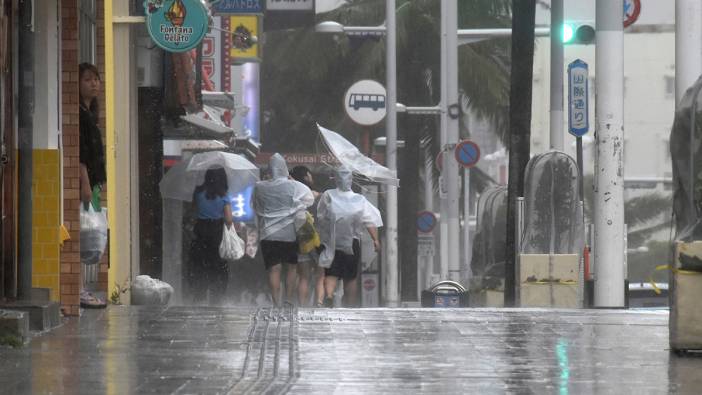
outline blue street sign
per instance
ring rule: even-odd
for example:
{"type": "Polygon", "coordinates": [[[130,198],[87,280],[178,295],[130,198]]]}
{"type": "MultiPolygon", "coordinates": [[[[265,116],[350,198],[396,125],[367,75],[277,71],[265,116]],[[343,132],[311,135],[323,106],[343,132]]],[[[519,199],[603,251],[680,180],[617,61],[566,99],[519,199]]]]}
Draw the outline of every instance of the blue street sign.
{"type": "Polygon", "coordinates": [[[437,223],[436,216],[431,212],[427,211],[423,211],[417,214],[417,228],[419,232],[424,233],[431,233],[434,229],[437,223]]]}
{"type": "Polygon", "coordinates": [[[209,17],[205,8],[200,0],[176,0],[168,1],[146,0],[144,4],[147,16],[147,26],[149,35],[158,46],[169,52],[185,52],[197,47],[209,30],[209,17]]]}
{"type": "Polygon", "coordinates": [[[222,0],[212,6],[215,14],[262,14],[264,9],[263,4],[263,0],[222,0]]]}
{"type": "Polygon", "coordinates": [[[475,166],[479,160],[480,156],[480,150],[477,144],[469,140],[464,140],[458,143],[455,149],[455,158],[459,164],[466,168],[469,168],[475,166]]]}
{"type": "Polygon", "coordinates": [[[569,114],[568,119],[569,133],[577,137],[585,135],[589,130],[589,101],[588,78],[589,75],[587,62],[577,59],[568,65],[568,106],[569,114]]]}

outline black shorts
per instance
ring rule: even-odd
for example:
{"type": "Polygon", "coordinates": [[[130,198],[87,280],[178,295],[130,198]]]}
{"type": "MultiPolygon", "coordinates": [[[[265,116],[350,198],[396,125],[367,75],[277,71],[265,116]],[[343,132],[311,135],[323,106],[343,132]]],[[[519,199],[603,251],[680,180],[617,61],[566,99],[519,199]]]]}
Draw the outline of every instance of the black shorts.
{"type": "Polygon", "coordinates": [[[290,242],[267,240],[261,240],[260,247],[266,270],[280,263],[297,264],[298,249],[299,249],[297,241],[290,242]]]}
{"type": "Polygon", "coordinates": [[[325,270],[325,275],[332,276],[346,280],[351,280],[357,278],[358,267],[360,256],[360,243],[356,238],[353,242],[353,250],[354,254],[350,255],[341,251],[337,250],[335,252],[334,258],[330,267],[325,270]]]}

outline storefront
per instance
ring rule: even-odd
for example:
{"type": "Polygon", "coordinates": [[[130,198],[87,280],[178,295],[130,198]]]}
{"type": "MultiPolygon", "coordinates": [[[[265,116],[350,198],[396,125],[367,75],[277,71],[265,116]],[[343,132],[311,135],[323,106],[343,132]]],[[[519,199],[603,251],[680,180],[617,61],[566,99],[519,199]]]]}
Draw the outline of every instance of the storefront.
{"type": "MultiPolygon", "coordinates": [[[[204,12],[204,26],[193,19],[178,20],[178,8],[160,23],[165,26],[164,30],[157,26],[151,29],[164,34],[160,41],[149,34],[148,17],[159,15],[161,3],[156,2],[145,12],[142,2],[105,2],[106,135],[108,184],[107,191],[108,221],[110,225],[109,264],[108,282],[111,291],[115,284],[124,285],[139,275],[144,274],[171,282],[179,295],[182,268],[188,254],[188,203],[163,200],[159,190],[159,182],[170,166],[197,152],[214,149],[237,153],[253,160],[258,152],[258,145],[253,137],[258,135],[258,104],[257,67],[230,64],[226,53],[233,40],[226,21],[219,17],[209,19],[204,12]],[[182,47],[202,34],[201,42],[187,49],[182,47]],[[249,86],[249,95],[243,95],[244,86],[249,86]]],[[[201,12],[202,1],[181,1],[163,4],[186,8],[185,14],[191,17],[201,12]]],[[[129,292],[120,296],[120,302],[129,304],[129,292]]]]}

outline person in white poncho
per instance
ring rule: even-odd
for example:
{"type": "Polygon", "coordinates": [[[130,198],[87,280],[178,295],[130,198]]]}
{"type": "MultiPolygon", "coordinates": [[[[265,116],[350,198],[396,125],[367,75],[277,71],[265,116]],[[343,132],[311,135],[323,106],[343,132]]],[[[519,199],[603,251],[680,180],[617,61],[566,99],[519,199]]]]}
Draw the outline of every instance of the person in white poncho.
{"type": "Polygon", "coordinates": [[[292,266],[297,264],[298,246],[295,225],[295,219],[299,212],[303,212],[314,203],[314,197],[311,190],[300,182],[290,179],[286,161],[280,154],[276,153],[271,158],[269,163],[272,179],[257,182],[254,189],[253,198],[253,208],[257,216],[261,252],[268,275],[273,301],[276,305],[280,305],[280,288],[282,264],[288,265],[286,282],[287,300],[292,301],[297,279],[297,269],[292,266]]]}
{"type": "Polygon", "coordinates": [[[325,267],[325,290],[326,294],[325,305],[330,308],[333,303],[333,295],[338,279],[342,279],[344,283],[344,306],[357,306],[358,294],[356,281],[360,254],[360,237],[364,227],[373,240],[375,251],[379,251],[380,245],[377,229],[383,225],[379,210],[375,207],[362,195],[352,191],[353,175],[351,170],[344,166],[335,170],[335,181],[337,188],[325,191],[319,201],[317,222],[323,249],[319,259],[319,266],[325,267]]]}

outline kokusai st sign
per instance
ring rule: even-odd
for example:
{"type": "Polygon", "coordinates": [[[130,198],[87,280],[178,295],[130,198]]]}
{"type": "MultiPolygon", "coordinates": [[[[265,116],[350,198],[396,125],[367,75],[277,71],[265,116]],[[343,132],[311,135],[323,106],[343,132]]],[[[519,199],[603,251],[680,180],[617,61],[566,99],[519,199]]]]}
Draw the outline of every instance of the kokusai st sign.
{"type": "Polygon", "coordinates": [[[208,32],[209,26],[209,18],[206,10],[202,2],[198,0],[146,0],[144,4],[147,17],[147,30],[154,42],[160,47],[169,52],[186,52],[198,46],[208,32]]]}
{"type": "Polygon", "coordinates": [[[577,137],[581,137],[589,131],[589,102],[588,79],[589,74],[587,62],[577,59],[568,65],[568,109],[569,113],[568,122],[568,127],[569,133],[577,137]]]}
{"type": "Polygon", "coordinates": [[[386,114],[386,88],[375,80],[362,80],[355,83],[347,90],[344,100],[344,108],[351,119],[358,124],[368,126],[376,124],[383,120],[386,114]]]}

